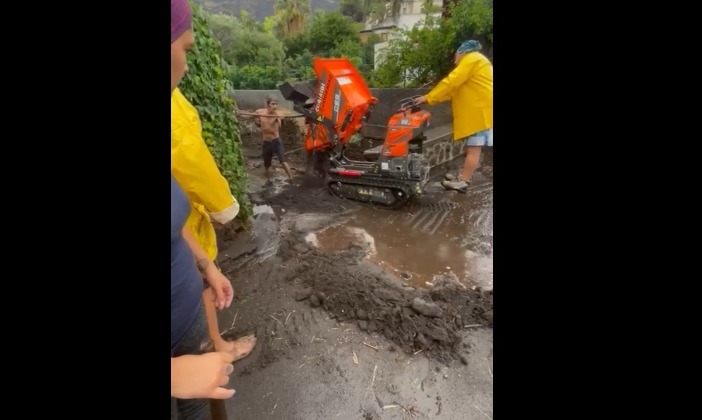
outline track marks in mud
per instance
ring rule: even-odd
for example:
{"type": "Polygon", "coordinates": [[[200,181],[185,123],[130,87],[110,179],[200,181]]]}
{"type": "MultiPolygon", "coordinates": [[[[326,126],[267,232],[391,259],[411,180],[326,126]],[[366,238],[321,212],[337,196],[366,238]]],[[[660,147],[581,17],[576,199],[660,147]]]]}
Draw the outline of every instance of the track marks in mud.
{"type": "Polygon", "coordinates": [[[452,212],[461,206],[457,203],[446,200],[435,204],[423,207],[406,221],[406,225],[410,225],[413,230],[420,230],[427,233],[434,234],[444,223],[452,212]]]}

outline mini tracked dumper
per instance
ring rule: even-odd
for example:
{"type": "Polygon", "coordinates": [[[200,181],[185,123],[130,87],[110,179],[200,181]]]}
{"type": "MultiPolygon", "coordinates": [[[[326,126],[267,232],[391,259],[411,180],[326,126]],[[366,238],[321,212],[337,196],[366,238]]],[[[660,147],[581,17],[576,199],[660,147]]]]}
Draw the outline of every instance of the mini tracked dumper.
{"type": "Polygon", "coordinates": [[[305,147],[308,153],[316,155],[315,169],[323,175],[324,181],[332,193],[343,198],[395,208],[421,195],[426,178],[426,170],[423,164],[422,145],[426,139],[425,132],[428,128],[431,114],[415,104],[415,97],[407,98],[400,101],[398,108],[388,121],[386,135],[377,160],[373,162],[346,159],[344,152],[350,139],[360,132],[377,102],[377,98],[373,97],[362,77],[347,58],[331,59],[314,57],[314,68],[316,78],[313,97],[308,96],[288,83],[282,84],[279,88],[284,97],[293,103],[295,110],[306,117],[307,127],[305,138],[305,147]]]}

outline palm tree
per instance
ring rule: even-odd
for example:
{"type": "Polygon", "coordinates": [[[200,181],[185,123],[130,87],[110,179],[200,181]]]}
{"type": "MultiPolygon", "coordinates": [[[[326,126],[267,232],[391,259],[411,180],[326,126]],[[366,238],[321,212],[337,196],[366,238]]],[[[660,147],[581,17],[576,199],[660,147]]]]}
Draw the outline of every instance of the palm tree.
{"type": "Polygon", "coordinates": [[[290,36],[298,34],[303,31],[306,17],[310,12],[310,4],[309,0],[276,0],[274,10],[280,19],[281,29],[284,36],[290,36]]]}

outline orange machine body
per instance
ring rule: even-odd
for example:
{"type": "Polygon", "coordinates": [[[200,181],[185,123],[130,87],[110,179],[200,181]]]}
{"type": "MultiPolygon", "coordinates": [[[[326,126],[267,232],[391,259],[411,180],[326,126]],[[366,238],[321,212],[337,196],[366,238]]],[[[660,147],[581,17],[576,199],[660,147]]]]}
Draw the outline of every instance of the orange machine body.
{"type": "Polygon", "coordinates": [[[307,151],[323,150],[335,147],[337,143],[345,144],[352,136],[361,130],[366,117],[377,101],[372,95],[361,75],[347,58],[326,58],[314,57],[314,70],[317,80],[313,98],[315,103],[312,109],[318,116],[317,121],[308,121],[308,127],[305,139],[305,146],[307,151]]]}
{"type": "Polygon", "coordinates": [[[409,142],[414,139],[418,138],[421,133],[425,130],[429,123],[431,115],[427,110],[421,110],[413,113],[411,109],[405,109],[393,115],[389,120],[387,132],[382,150],[381,155],[387,157],[401,157],[409,155],[409,142]]]}

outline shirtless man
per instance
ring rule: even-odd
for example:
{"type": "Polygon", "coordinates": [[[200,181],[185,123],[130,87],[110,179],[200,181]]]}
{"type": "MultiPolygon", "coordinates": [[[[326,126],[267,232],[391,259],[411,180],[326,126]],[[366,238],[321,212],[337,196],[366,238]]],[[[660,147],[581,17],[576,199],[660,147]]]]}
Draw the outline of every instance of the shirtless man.
{"type": "Polygon", "coordinates": [[[264,162],[265,173],[269,184],[271,182],[269,170],[272,163],[273,156],[276,155],[280,163],[283,167],[291,184],[293,181],[291,171],[285,157],[284,147],[280,138],[279,131],[282,121],[281,115],[277,113],[277,100],[274,95],[269,95],[266,100],[267,107],[254,111],[257,118],[254,123],[261,128],[263,138],[262,149],[262,154],[264,162]]]}

